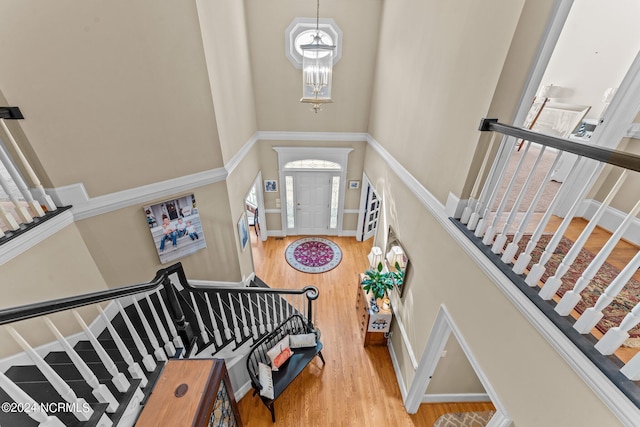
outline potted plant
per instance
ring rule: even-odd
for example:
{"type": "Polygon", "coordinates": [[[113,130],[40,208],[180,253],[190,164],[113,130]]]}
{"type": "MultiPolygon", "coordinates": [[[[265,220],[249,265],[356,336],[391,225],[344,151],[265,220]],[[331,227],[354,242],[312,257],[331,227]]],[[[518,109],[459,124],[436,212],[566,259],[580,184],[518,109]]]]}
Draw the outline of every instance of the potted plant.
{"type": "Polygon", "coordinates": [[[392,289],[394,285],[394,277],[392,272],[383,271],[383,264],[379,262],[377,268],[368,269],[365,273],[364,278],[361,283],[365,291],[372,294],[372,306],[376,305],[377,299],[382,299],[385,295],[387,291],[392,289]]]}

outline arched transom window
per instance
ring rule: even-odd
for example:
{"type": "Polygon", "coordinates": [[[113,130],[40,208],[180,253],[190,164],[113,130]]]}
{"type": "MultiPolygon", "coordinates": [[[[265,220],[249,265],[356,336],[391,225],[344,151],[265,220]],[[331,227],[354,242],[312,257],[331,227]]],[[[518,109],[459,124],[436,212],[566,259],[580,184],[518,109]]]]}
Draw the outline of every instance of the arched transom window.
{"type": "Polygon", "coordinates": [[[331,170],[340,170],[342,169],[340,164],[326,160],[312,159],[307,159],[303,160],[298,160],[289,162],[285,164],[284,169],[308,169],[331,170]]]}

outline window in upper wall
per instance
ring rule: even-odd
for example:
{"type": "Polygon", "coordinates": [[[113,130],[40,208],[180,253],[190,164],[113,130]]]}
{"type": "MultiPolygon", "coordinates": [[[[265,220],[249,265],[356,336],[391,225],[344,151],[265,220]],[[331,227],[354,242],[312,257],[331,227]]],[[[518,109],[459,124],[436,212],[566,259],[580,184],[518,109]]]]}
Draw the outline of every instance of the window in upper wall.
{"type": "Polygon", "coordinates": [[[325,160],[311,159],[307,159],[303,160],[298,160],[289,162],[283,167],[286,169],[312,169],[335,170],[341,170],[341,166],[337,163],[325,160]]]}
{"type": "MultiPolygon", "coordinates": [[[[285,54],[292,64],[298,69],[302,68],[302,52],[300,45],[311,43],[316,32],[316,19],[297,17],[291,23],[285,31],[285,54]]],[[[327,18],[320,18],[318,24],[318,30],[323,42],[337,47],[335,48],[333,61],[334,66],[340,60],[342,48],[342,32],[333,19],[327,18]]]]}

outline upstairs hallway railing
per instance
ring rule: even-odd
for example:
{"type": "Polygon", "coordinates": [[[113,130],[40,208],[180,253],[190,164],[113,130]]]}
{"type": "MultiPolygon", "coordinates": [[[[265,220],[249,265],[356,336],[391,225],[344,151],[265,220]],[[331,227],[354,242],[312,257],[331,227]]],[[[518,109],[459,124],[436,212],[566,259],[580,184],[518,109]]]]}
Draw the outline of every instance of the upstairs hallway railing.
{"type": "Polygon", "coordinates": [[[640,337],[639,329],[633,330],[640,322],[640,282],[633,278],[640,266],[640,231],[637,215],[640,210],[640,195],[632,192],[619,193],[625,181],[640,180],[640,156],[546,135],[499,123],[494,119],[482,119],[479,131],[493,132],[491,145],[502,139],[493,160],[488,150],[468,203],[460,218],[450,218],[467,237],[536,305],[633,404],[640,408],[640,350],[629,338],[640,337]],[[617,194],[636,205],[626,214],[610,207],[617,194]],[[568,174],[562,183],[553,182],[553,178],[563,160],[569,163],[568,174]],[[619,261],[619,256],[612,256],[625,241],[627,255],[622,265],[612,269],[613,258],[619,261]],[[586,198],[596,182],[614,181],[612,185],[602,185],[597,200],[586,198]],[[594,249],[594,231],[609,227],[606,239],[594,249]],[[572,223],[581,216],[583,226],[577,234],[566,235],[572,223]],[[558,207],[568,199],[574,200],[566,213],[558,207]],[[526,143],[522,152],[514,150],[520,139],[526,143]],[[590,176],[584,180],[584,170],[590,171],[590,176]],[[559,187],[553,196],[553,187],[559,187]]]}
{"type": "Polygon", "coordinates": [[[18,107],[0,107],[0,139],[5,143],[0,145],[0,244],[17,236],[47,219],[55,214],[58,208],[50,197],[45,191],[38,176],[24,154],[9,128],[7,121],[20,120],[25,118],[18,107]],[[30,188],[21,174],[20,170],[28,176],[34,187],[30,188]],[[15,157],[12,157],[7,147],[11,149],[15,157]]]}
{"type": "MultiPolygon", "coordinates": [[[[72,415],[30,411],[28,416],[45,425],[60,425],[95,418],[96,425],[116,425],[123,419],[135,419],[163,364],[172,357],[211,357],[228,346],[238,348],[244,343],[258,339],[276,328],[292,314],[300,314],[313,330],[314,302],[319,295],[315,286],[298,289],[271,289],[257,279],[248,287],[232,287],[194,286],[188,281],[181,263],[159,270],[151,282],[0,310],[0,325],[4,325],[37,369],[36,373],[28,366],[12,366],[5,372],[0,372],[0,398],[27,407],[40,405],[52,395],[58,396],[52,402],[64,402],[77,410],[72,415]],[[34,350],[18,331],[17,321],[40,318],[58,342],[63,354],[52,352],[45,356],[34,350]],[[71,312],[83,331],[77,343],[63,336],[47,315],[67,311],[71,312]],[[75,309],[92,305],[96,307],[98,316],[105,324],[100,332],[93,330],[75,309]],[[114,302],[108,309],[98,303],[114,302]],[[62,366],[73,364],[72,372],[62,366]]],[[[0,425],[22,425],[20,420],[6,418],[17,414],[0,414],[0,425]]]]}

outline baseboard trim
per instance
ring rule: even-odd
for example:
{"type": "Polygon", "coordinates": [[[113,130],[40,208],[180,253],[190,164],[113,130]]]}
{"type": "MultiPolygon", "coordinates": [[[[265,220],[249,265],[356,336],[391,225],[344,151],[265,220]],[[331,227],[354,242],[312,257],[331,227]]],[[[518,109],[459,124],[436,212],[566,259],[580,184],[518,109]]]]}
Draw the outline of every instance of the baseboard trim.
{"type": "MultiPolygon", "coordinates": [[[[617,229],[619,225],[623,222],[627,215],[628,214],[610,206],[608,206],[597,225],[612,233],[617,229]]],[[[578,210],[578,216],[591,220],[602,204],[596,200],[590,199],[588,200],[583,200],[578,210]]],[[[640,219],[634,218],[623,236],[625,240],[636,245],[640,245],[640,219]]]]}
{"type": "Polygon", "coordinates": [[[390,338],[388,341],[388,348],[392,362],[393,367],[396,377],[396,378],[402,398],[405,403],[408,392],[406,385],[403,378],[398,359],[394,347],[390,338]]]}
{"type": "Polygon", "coordinates": [[[425,394],[422,400],[422,403],[434,403],[457,402],[491,402],[492,400],[488,394],[484,393],[466,393],[462,394],[425,394]]]}

